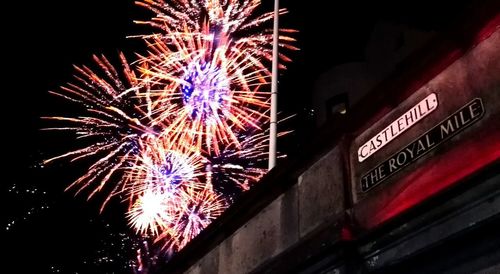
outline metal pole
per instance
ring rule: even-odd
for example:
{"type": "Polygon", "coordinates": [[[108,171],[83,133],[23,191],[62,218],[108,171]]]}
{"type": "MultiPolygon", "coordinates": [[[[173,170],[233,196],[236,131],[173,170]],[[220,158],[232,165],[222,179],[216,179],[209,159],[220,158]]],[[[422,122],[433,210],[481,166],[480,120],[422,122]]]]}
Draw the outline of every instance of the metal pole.
{"type": "Polygon", "coordinates": [[[270,126],[269,147],[269,156],[268,169],[270,170],[274,167],[276,163],[276,159],[277,127],[277,99],[278,92],[277,88],[278,80],[278,51],[279,29],[279,20],[278,22],[279,14],[279,0],[274,0],[274,21],[273,32],[272,73],[271,100],[270,126]]]}

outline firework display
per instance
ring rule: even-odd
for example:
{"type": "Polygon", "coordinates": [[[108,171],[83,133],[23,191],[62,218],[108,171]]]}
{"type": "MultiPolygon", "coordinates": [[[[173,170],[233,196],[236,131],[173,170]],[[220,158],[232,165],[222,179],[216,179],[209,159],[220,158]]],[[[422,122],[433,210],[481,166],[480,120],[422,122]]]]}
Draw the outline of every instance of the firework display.
{"type": "MultiPolygon", "coordinates": [[[[128,203],[127,222],[139,234],[151,237],[167,252],[175,252],[181,249],[225,210],[239,194],[251,188],[267,171],[266,166],[268,141],[266,132],[270,103],[270,63],[272,52],[272,31],[267,24],[273,19],[273,13],[253,14],[260,4],[259,0],[144,0],[136,3],[154,13],[152,20],[136,22],[153,27],[154,33],[138,36],[145,44],[145,54],[137,54],[137,60],[129,62],[123,54],[119,55],[120,65],[115,67],[103,56],[94,56],[95,68],[84,66],[76,67],[75,81],[51,93],[82,107],[81,115],[43,117],[55,125],[45,130],[72,132],[80,142],[81,147],[46,160],[45,164],[57,160],[80,161],[89,165],[86,172],[72,183],[67,189],[88,193],[88,199],[101,192],[104,196],[101,211],[111,198],[116,198],[128,203]]],[[[279,47],[293,50],[291,34],[294,30],[280,29],[279,47]]],[[[284,55],[280,54],[282,63],[290,60],[284,55]]]]}

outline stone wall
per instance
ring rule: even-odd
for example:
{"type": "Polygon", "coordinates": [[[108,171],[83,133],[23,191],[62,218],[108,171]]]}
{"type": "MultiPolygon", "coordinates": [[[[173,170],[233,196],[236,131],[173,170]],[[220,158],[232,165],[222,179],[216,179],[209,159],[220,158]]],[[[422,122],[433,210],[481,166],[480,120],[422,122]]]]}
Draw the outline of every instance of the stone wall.
{"type": "Polygon", "coordinates": [[[197,264],[193,265],[186,273],[196,274],[201,273],[246,273],[250,272],[265,262],[270,260],[307,236],[327,220],[331,219],[345,211],[344,202],[342,161],[340,150],[336,147],[330,151],[302,174],[298,179],[298,183],[281,195],[253,218],[200,260],[197,264]]]}

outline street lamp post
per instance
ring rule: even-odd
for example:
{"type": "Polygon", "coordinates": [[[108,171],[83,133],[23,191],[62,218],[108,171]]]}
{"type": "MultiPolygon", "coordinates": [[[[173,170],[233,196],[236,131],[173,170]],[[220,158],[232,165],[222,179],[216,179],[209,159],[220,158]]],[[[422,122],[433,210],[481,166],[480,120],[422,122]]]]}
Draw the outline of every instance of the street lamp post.
{"type": "Polygon", "coordinates": [[[274,13],[273,36],[272,65],[272,74],[271,97],[270,127],[269,146],[269,156],[268,169],[271,170],[276,164],[276,159],[277,131],[277,99],[278,92],[277,88],[278,80],[278,52],[279,30],[279,0],[274,0],[274,13]]]}

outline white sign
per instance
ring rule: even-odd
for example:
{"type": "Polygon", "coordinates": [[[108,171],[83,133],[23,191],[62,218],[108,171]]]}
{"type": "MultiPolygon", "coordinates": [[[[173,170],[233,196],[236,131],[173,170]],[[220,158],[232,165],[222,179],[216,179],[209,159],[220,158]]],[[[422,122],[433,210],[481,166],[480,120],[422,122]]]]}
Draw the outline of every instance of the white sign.
{"type": "Polygon", "coordinates": [[[432,93],[405,113],[376,135],[358,149],[358,158],[359,162],[363,162],[365,160],[381,148],[383,147],[393,140],[402,133],[407,130],[419,121],[436,109],[438,105],[437,97],[435,93],[432,93]]]}

